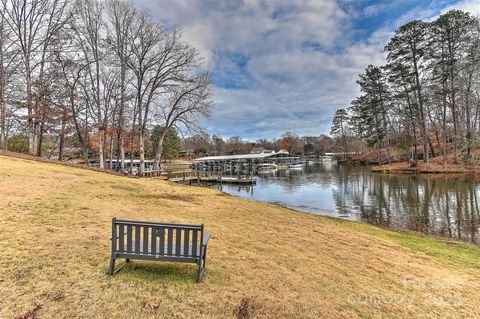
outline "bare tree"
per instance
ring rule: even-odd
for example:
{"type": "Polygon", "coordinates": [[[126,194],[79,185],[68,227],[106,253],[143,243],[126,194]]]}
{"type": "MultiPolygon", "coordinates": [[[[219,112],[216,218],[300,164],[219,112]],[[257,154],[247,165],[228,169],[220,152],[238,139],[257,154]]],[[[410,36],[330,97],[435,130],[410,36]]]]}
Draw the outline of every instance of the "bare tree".
{"type": "MultiPolygon", "coordinates": [[[[9,30],[6,26],[5,17],[5,13],[6,7],[2,7],[0,10],[0,149],[6,150],[6,123],[7,107],[5,99],[6,91],[7,75],[8,69],[9,71],[7,56],[11,43],[8,42],[8,34],[7,34],[9,30]]],[[[10,64],[12,63],[13,59],[10,59],[10,64]]]]}
{"type": "Polygon", "coordinates": [[[117,132],[118,149],[121,165],[121,170],[125,171],[125,151],[124,147],[125,117],[125,112],[127,96],[127,66],[126,62],[129,58],[128,43],[128,39],[133,36],[132,33],[133,22],[136,15],[135,11],[127,2],[116,0],[110,0],[107,2],[108,24],[108,42],[114,50],[116,54],[116,62],[120,70],[119,88],[120,87],[118,108],[117,111],[118,114],[117,119],[118,123],[117,132]]]}
{"type": "Polygon", "coordinates": [[[2,5],[5,9],[5,21],[13,35],[14,42],[18,48],[23,61],[22,73],[25,80],[25,98],[21,101],[27,110],[27,126],[29,145],[29,152],[32,154],[38,154],[41,146],[42,124],[43,115],[42,117],[40,106],[42,102],[43,93],[41,89],[44,84],[44,79],[46,68],[46,62],[49,58],[50,53],[49,51],[51,42],[54,38],[54,35],[61,29],[68,19],[67,10],[67,1],[61,0],[2,0],[2,5]]]}
{"type": "Polygon", "coordinates": [[[134,22],[133,35],[128,40],[128,47],[129,55],[125,62],[134,75],[133,86],[135,90],[135,106],[138,118],[139,138],[140,175],[144,176],[145,168],[145,142],[146,128],[151,115],[151,106],[160,93],[161,89],[173,82],[180,80],[183,72],[191,68],[196,62],[197,53],[195,49],[182,42],[180,33],[176,32],[168,33],[157,23],[151,20],[144,14],[140,13],[136,13],[134,22]]]}
{"type": "Polygon", "coordinates": [[[99,151],[99,164],[101,169],[105,168],[104,140],[108,113],[110,104],[106,103],[105,96],[109,86],[107,78],[109,70],[104,69],[109,67],[106,63],[107,50],[103,42],[102,36],[105,32],[102,16],[104,7],[101,2],[94,0],[78,0],[75,4],[75,14],[76,18],[73,23],[73,29],[75,33],[75,42],[84,60],[85,67],[81,83],[83,90],[84,98],[89,111],[93,115],[92,118],[97,128],[97,139],[99,151]]]}
{"type": "Polygon", "coordinates": [[[150,125],[159,125],[165,122],[169,129],[178,125],[184,129],[193,128],[196,120],[192,114],[208,113],[201,110],[200,105],[206,105],[201,95],[210,95],[209,89],[202,92],[201,86],[209,86],[210,81],[207,75],[194,75],[199,62],[196,50],[182,40],[180,32],[164,30],[162,26],[124,0],[7,0],[0,0],[0,147],[5,148],[10,126],[17,133],[27,135],[30,153],[41,157],[43,136],[47,136],[51,147],[48,156],[53,157],[58,149],[58,159],[62,160],[69,140],[81,148],[86,163],[91,151],[97,151],[101,168],[105,168],[105,157],[113,158],[115,151],[120,162],[120,169],[125,170],[125,149],[128,143],[131,160],[139,153],[141,163],[140,174],[145,172],[145,141],[150,125]],[[174,113],[180,108],[193,108],[184,114],[174,113]]]}
{"type": "Polygon", "coordinates": [[[179,129],[193,130],[198,127],[198,116],[208,116],[212,105],[211,92],[211,86],[212,82],[209,74],[204,72],[194,76],[190,79],[179,85],[173,85],[168,88],[164,104],[161,105],[160,111],[157,115],[164,128],[158,140],[155,157],[154,169],[160,169],[160,164],[163,148],[163,143],[165,138],[170,130],[175,127],[179,129]]]}

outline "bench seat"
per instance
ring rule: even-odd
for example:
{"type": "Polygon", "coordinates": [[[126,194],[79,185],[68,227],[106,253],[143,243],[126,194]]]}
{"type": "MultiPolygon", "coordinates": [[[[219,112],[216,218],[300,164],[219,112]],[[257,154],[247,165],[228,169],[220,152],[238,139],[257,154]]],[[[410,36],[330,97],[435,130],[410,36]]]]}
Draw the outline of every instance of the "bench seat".
{"type": "MultiPolygon", "coordinates": [[[[160,247],[158,246],[155,247],[155,255],[160,256],[180,256],[185,257],[185,246],[181,245],[179,250],[179,254],[177,254],[176,247],[175,243],[171,246],[172,251],[169,255],[168,251],[168,247],[164,247],[162,254],[160,251],[160,247]]],[[[139,250],[137,253],[135,250],[135,240],[132,240],[132,251],[128,253],[126,248],[122,251],[116,251],[120,254],[131,254],[152,255],[152,247],[149,245],[146,252],[143,251],[144,244],[143,246],[143,241],[140,241],[139,250]]],[[[201,248],[197,247],[195,256],[192,254],[193,250],[191,246],[188,248],[188,252],[187,257],[196,256],[200,256],[200,252],[201,248]]]]}
{"type": "Polygon", "coordinates": [[[144,260],[179,262],[194,263],[198,265],[197,277],[197,281],[201,281],[206,268],[206,262],[207,246],[211,235],[204,232],[204,224],[180,224],[121,220],[114,217],[112,220],[112,241],[111,260],[109,272],[112,275],[122,269],[125,264],[115,270],[115,261],[118,259],[123,259],[127,262],[134,259],[144,260]]]}

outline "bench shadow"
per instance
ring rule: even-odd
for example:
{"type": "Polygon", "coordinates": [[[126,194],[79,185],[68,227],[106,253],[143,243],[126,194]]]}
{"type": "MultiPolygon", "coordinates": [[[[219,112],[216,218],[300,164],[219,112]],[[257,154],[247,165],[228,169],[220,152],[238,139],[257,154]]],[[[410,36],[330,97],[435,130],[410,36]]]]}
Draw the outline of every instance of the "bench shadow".
{"type": "Polygon", "coordinates": [[[133,260],[127,263],[124,269],[114,276],[125,276],[143,281],[163,283],[192,283],[196,282],[197,269],[197,265],[191,264],[186,264],[162,262],[154,262],[133,260]]]}

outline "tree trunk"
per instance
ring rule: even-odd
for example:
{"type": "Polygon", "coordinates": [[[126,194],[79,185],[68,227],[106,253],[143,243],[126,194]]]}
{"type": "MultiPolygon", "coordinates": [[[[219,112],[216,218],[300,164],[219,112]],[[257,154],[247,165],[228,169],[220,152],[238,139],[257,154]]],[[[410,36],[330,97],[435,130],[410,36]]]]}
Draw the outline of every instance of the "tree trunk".
{"type": "Polygon", "coordinates": [[[0,26],[0,149],[6,150],[6,109],[4,95],[5,90],[5,86],[6,80],[5,82],[4,61],[4,46],[3,17],[0,26]]]}
{"type": "Polygon", "coordinates": [[[105,168],[104,157],[104,132],[103,130],[99,130],[98,143],[99,141],[99,161],[100,169],[104,169],[105,168]]]}
{"type": "Polygon", "coordinates": [[[6,114],[5,110],[5,106],[3,98],[3,89],[4,88],[0,87],[0,149],[6,150],[6,123],[5,118],[6,114]]]}
{"type": "Polygon", "coordinates": [[[27,114],[28,118],[27,119],[28,140],[29,148],[29,154],[34,155],[35,155],[35,143],[34,122],[32,104],[32,93],[30,72],[28,70],[29,66],[27,61],[27,65],[26,88],[26,94],[27,114]]]}
{"type": "Polygon", "coordinates": [[[469,158],[471,154],[472,136],[473,135],[471,127],[471,118],[470,99],[470,95],[472,83],[473,72],[469,72],[468,82],[465,94],[465,104],[466,126],[466,147],[469,158]]]}
{"type": "Polygon", "coordinates": [[[140,176],[142,176],[142,178],[145,174],[145,154],[144,135],[144,130],[142,129],[140,129],[139,140],[139,150],[140,168],[140,176]]]}
{"type": "Polygon", "coordinates": [[[389,164],[391,164],[390,144],[389,136],[388,131],[387,119],[386,115],[386,111],[384,108],[384,103],[381,93],[380,95],[380,103],[382,111],[382,120],[383,128],[385,135],[386,144],[387,154],[387,159],[389,164]]]}
{"type": "Polygon", "coordinates": [[[414,71],[416,88],[417,98],[420,114],[423,140],[423,144],[424,162],[429,163],[428,150],[427,131],[425,114],[424,111],[420,80],[417,62],[416,49],[417,51],[415,44],[412,50],[413,52],[413,57],[414,71]]]}
{"type": "MultiPolygon", "coordinates": [[[[125,83],[126,73],[125,66],[123,61],[121,61],[121,84],[120,82],[121,88],[120,102],[119,119],[118,127],[119,131],[118,138],[121,166],[121,171],[124,172],[125,170],[125,160],[124,137],[124,120],[125,98],[125,83]]],[[[118,168],[118,161],[117,163],[117,170],[118,168]]]]}
{"type": "Polygon", "coordinates": [[[63,160],[64,146],[65,137],[66,123],[67,119],[66,112],[66,108],[64,107],[62,107],[62,121],[60,134],[59,147],[59,151],[58,160],[61,161],[63,160]]]}
{"type": "MultiPolygon", "coordinates": [[[[109,152],[109,169],[112,170],[113,168],[113,136],[114,135],[110,135],[109,152]]],[[[116,165],[118,166],[118,161],[116,165]]]]}
{"type": "Polygon", "coordinates": [[[163,150],[163,143],[167,133],[168,133],[169,128],[165,128],[161,134],[159,138],[158,142],[156,146],[155,158],[154,167],[155,170],[160,170],[161,168],[161,158],[163,150]]]}
{"type": "Polygon", "coordinates": [[[144,140],[145,128],[143,124],[144,120],[142,116],[142,110],[140,94],[138,99],[139,103],[138,110],[139,134],[139,162],[140,160],[139,167],[139,175],[143,177],[145,173],[145,147],[144,140]]]}
{"type": "Polygon", "coordinates": [[[38,131],[36,135],[37,136],[36,149],[37,147],[36,154],[38,157],[42,156],[42,148],[44,129],[44,124],[46,119],[46,114],[43,110],[42,112],[41,119],[39,124],[38,125],[38,131]]]}
{"type": "Polygon", "coordinates": [[[451,96],[451,104],[452,116],[454,132],[453,140],[454,154],[454,163],[456,164],[458,163],[457,152],[457,119],[456,108],[455,97],[454,76],[455,78],[454,69],[454,63],[452,58],[453,56],[452,45],[450,41],[448,41],[448,48],[450,60],[449,65],[450,86],[451,96]]]}
{"type": "Polygon", "coordinates": [[[443,137],[443,144],[442,148],[443,156],[443,160],[445,167],[447,164],[447,129],[446,125],[447,113],[447,105],[446,88],[446,84],[444,79],[442,79],[442,88],[443,90],[442,95],[443,105],[443,117],[442,121],[443,137]]]}

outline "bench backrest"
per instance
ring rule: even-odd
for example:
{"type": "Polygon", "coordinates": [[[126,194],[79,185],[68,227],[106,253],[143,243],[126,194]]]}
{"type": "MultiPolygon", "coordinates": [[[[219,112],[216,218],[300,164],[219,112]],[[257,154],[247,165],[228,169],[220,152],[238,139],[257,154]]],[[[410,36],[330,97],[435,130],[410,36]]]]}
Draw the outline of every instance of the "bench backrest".
{"type": "Polygon", "coordinates": [[[173,257],[185,257],[194,258],[199,257],[199,252],[201,245],[204,232],[204,224],[184,224],[164,223],[140,221],[123,220],[112,218],[112,249],[116,252],[127,254],[156,256],[173,257]]]}

